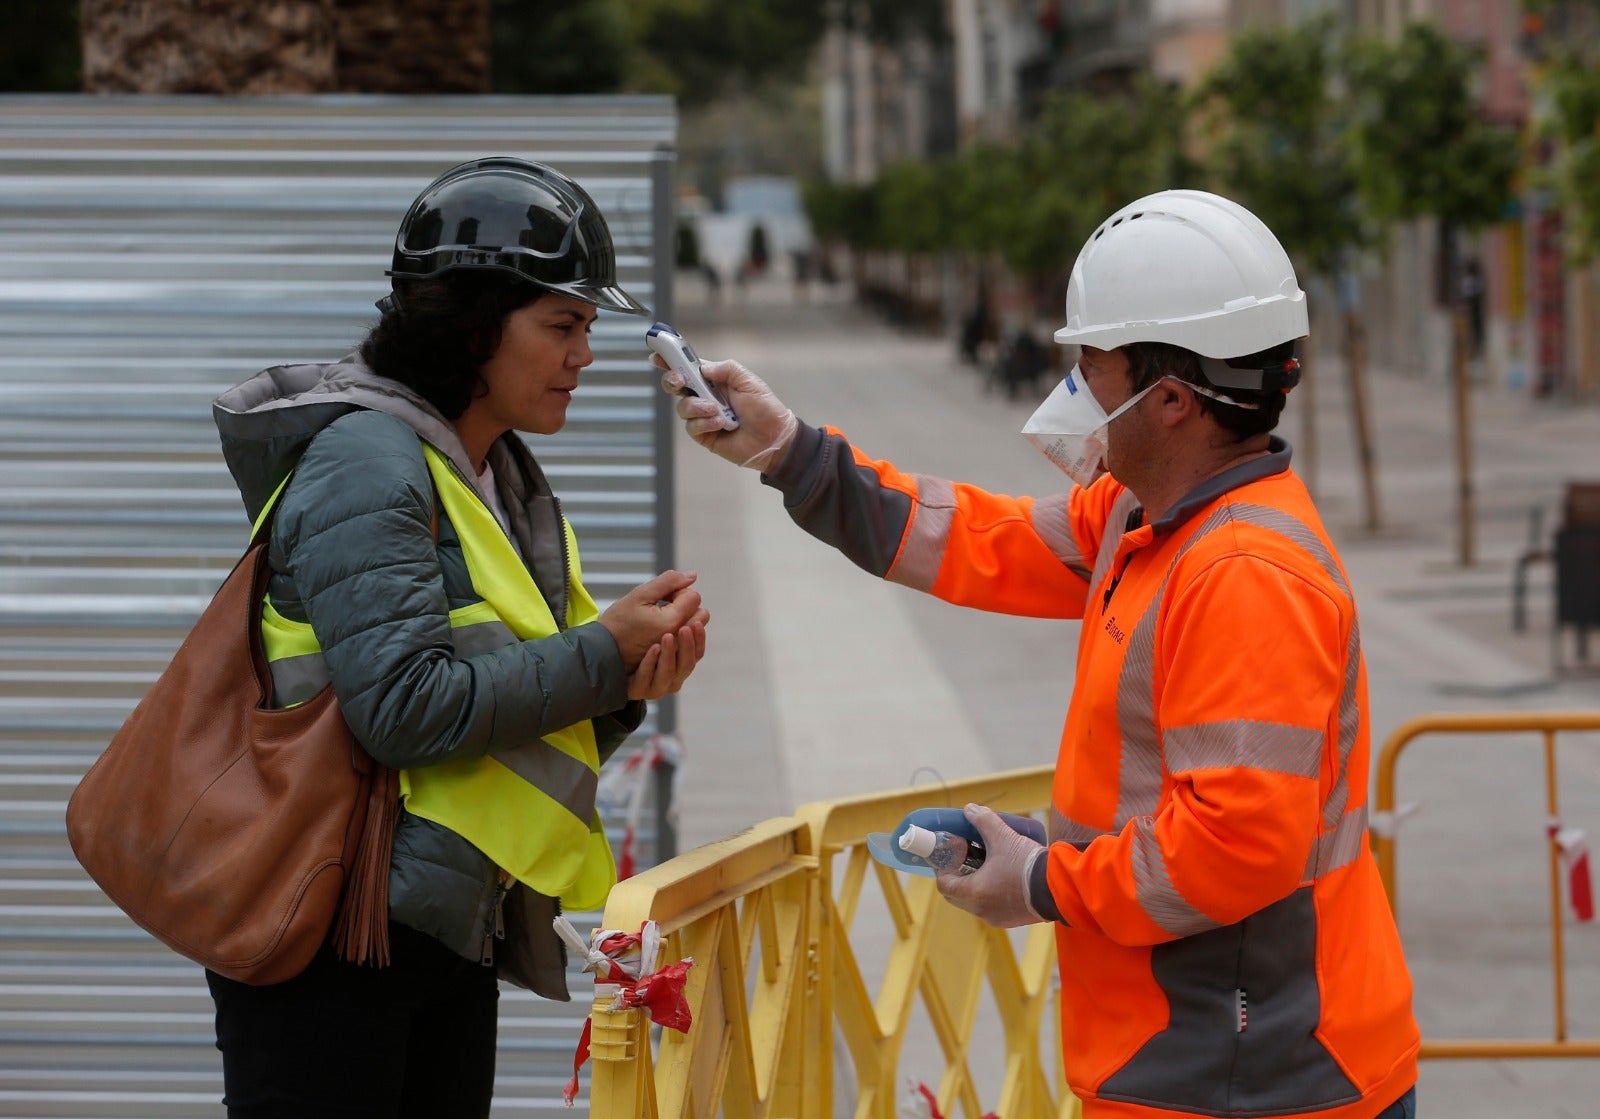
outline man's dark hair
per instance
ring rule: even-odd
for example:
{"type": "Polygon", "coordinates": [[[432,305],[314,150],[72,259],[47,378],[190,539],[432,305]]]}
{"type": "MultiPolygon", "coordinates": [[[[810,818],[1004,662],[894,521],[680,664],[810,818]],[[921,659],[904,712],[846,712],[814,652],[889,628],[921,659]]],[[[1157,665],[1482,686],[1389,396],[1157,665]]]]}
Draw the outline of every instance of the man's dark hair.
{"type": "MultiPolygon", "coordinates": [[[[1164,343],[1132,343],[1125,347],[1133,391],[1138,392],[1168,375],[1222,394],[1243,404],[1257,404],[1260,408],[1238,408],[1196,393],[1202,413],[1212,418],[1238,442],[1273,431],[1278,424],[1288,395],[1281,391],[1262,392],[1214,386],[1203,374],[1198,355],[1186,349],[1164,343]]],[[[1241,368],[1265,368],[1280,365],[1293,355],[1295,342],[1289,341],[1260,352],[1229,360],[1229,364],[1241,368]]]]}
{"type": "Polygon", "coordinates": [[[455,421],[481,392],[481,368],[499,348],[505,316],[537,299],[544,290],[509,274],[484,270],[460,270],[432,278],[400,281],[396,285],[395,306],[387,310],[360,347],[361,358],[375,372],[405,385],[423,397],[448,420],[455,421]]]}

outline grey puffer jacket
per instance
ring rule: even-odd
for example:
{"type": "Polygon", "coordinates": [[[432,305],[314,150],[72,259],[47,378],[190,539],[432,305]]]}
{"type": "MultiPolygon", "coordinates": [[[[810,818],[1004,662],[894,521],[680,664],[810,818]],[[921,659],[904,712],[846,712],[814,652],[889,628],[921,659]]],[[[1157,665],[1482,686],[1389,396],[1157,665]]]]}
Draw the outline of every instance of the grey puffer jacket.
{"type": "MultiPolygon", "coordinates": [[[[435,493],[418,437],[444,452],[470,489],[475,472],[452,426],[424,400],[399,383],[376,375],[354,355],[334,364],[270,368],[217,398],[213,407],[224,454],[252,522],[284,478],[294,472],[276,507],[270,541],[268,594],[280,614],[311,624],[324,653],[337,699],[356,738],[381,762],[397,770],[480,756],[590,718],[603,761],[639,725],[645,704],[626,700],[626,671],[613,637],[597,621],[473,656],[459,656],[452,643],[449,610],[477,601],[456,533],[441,509],[434,540],[435,493]]],[[[440,940],[470,960],[492,955],[501,977],[552,999],[567,1000],[564,949],[550,926],[560,904],[518,883],[502,900],[497,866],[467,841],[437,824],[402,812],[390,871],[390,917],[440,940]],[[504,940],[496,940],[497,917],[503,917],[504,940]]],[[[568,592],[558,505],[538,465],[519,438],[508,434],[494,444],[488,457],[520,551],[556,619],[565,620],[568,592]]]]}

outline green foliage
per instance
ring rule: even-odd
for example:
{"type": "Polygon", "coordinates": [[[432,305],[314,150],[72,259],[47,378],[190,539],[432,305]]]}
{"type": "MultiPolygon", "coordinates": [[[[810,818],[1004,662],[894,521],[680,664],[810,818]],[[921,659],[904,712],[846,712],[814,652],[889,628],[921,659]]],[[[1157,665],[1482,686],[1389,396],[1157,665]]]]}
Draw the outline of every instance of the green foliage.
{"type": "Polygon", "coordinates": [[[1450,227],[1472,229],[1500,220],[1512,196],[1514,178],[1522,159],[1519,138],[1512,130],[1483,121],[1471,85],[1482,52],[1451,40],[1430,23],[1408,24],[1398,41],[1365,39],[1352,43],[1346,63],[1354,117],[1351,137],[1356,161],[1356,178],[1365,206],[1379,220],[1408,220],[1433,215],[1450,227]]]}
{"type": "Polygon", "coordinates": [[[937,41],[945,37],[943,0],[861,0],[841,7],[828,0],[596,0],[493,0],[493,82],[497,92],[600,93],[627,90],[675,95],[684,105],[704,105],[730,93],[799,79],[811,64],[831,15],[847,19],[873,39],[892,42],[919,35],[937,41]]]}
{"type": "Polygon", "coordinates": [[[953,218],[953,198],[945,179],[944,165],[925,162],[900,162],[885,168],[878,183],[878,205],[886,219],[883,234],[887,247],[910,253],[934,253],[953,246],[949,233],[953,218]]]}
{"type": "Polygon", "coordinates": [[[1292,257],[1327,276],[1342,269],[1348,253],[1369,240],[1355,203],[1355,178],[1350,151],[1344,140],[1343,105],[1332,93],[1339,63],[1338,28],[1326,16],[1288,28],[1251,28],[1236,36],[1227,55],[1212,71],[1196,93],[1208,154],[1208,167],[1218,190],[1254,211],[1278,236],[1292,257]]]}
{"type": "Polygon", "coordinates": [[[1000,239],[992,246],[1018,274],[1034,278],[1066,274],[1083,243],[1106,216],[1140,196],[1163,189],[1198,185],[1199,170],[1185,150],[1188,109],[1182,94],[1152,80],[1142,80],[1127,95],[1098,98],[1079,92],[1057,95],[1047,102],[1034,133],[1022,144],[1011,165],[997,167],[996,196],[991,204],[1000,208],[991,227],[1000,239]]]}
{"type": "Polygon", "coordinates": [[[743,0],[635,0],[626,6],[633,51],[626,85],[635,90],[675,94],[684,103],[703,104],[730,90],[769,81],[794,80],[804,71],[824,29],[820,0],[766,0],[761,4],[743,0]]]}
{"type": "Polygon", "coordinates": [[[1568,231],[1576,258],[1587,262],[1600,255],[1600,69],[1592,58],[1572,47],[1552,58],[1540,86],[1548,102],[1547,116],[1541,128],[1553,151],[1550,178],[1558,188],[1570,216],[1568,231]]]}
{"type": "Polygon", "coordinates": [[[81,88],[81,53],[78,0],[6,0],[0,7],[0,92],[75,92],[81,88]]]}
{"type": "Polygon", "coordinates": [[[493,0],[491,12],[491,69],[493,90],[498,93],[578,94],[612,92],[622,88],[628,76],[628,61],[634,46],[623,0],[550,0],[534,5],[522,0],[493,0]]]}
{"type": "Polygon", "coordinates": [[[855,248],[881,248],[881,229],[878,222],[878,192],[876,184],[859,185],[816,179],[806,182],[802,192],[802,201],[815,235],[820,239],[841,241],[855,248]]]}
{"type": "MultiPolygon", "coordinates": [[[[844,10],[845,16],[854,20],[856,27],[878,42],[892,43],[918,37],[937,43],[949,41],[946,0],[856,0],[853,4],[836,5],[844,10]]],[[[836,6],[825,2],[822,7],[836,6]]]]}
{"type": "Polygon", "coordinates": [[[927,163],[902,163],[886,168],[875,185],[866,188],[814,182],[806,190],[807,211],[819,236],[841,238],[856,248],[889,248],[921,254],[959,249],[978,254],[997,253],[1018,273],[1031,278],[1064,274],[1096,225],[1115,209],[1141,195],[1169,187],[1192,185],[1198,172],[1183,152],[1184,102],[1177,93],[1153,82],[1140,84],[1130,96],[1099,99],[1080,93],[1059,96],[1047,106],[1035,131],[1017,146],[975,145],[953,159],[927,163]]]}

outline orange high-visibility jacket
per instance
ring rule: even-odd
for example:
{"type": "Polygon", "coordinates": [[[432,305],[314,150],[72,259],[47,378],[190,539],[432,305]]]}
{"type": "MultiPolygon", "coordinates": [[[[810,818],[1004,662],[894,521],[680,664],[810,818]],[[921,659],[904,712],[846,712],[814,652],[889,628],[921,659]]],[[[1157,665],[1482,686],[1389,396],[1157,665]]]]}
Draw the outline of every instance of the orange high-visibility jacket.
{"type": "Polygon", "coordinates": [[[1304,486],[1288,469],[1289,447],[1274,437],[1271,453],[1208,480],[1151,526],[1129,492],[1108,476],[1060,497],[1014,498],[898,470],[859,454],[837,431],[802,427],[789,456],[767,483],[781,489],[793,520],[870,571],[961,605],[1010,614],[1083,620],[1074,688],[1058,753],[1048,858],[1036,863],[1034,909],[1058,919],[1064,1062],[1087,1117],[1317,1116],[1321,1119],[1371,1119],[1415,1083],[1419,1038],[1399,936],[1367,843],[1368,739],[1365,674],[1355,605],[1348,581],[1304,486]]]}

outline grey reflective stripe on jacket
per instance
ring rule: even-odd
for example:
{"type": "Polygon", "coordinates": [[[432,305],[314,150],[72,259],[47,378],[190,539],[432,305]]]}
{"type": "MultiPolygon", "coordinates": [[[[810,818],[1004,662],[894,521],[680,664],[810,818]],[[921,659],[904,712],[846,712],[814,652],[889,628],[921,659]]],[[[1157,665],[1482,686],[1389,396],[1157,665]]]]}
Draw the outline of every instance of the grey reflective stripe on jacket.
{"type": "Polygon", "coordinates": [[[331,679],[326,660],[322,653],[314,652],[269,661],[268,666],[273,686],[273,698],[275,706],[290,707],[304,703],[329,683],[331,679]]]}

